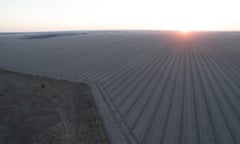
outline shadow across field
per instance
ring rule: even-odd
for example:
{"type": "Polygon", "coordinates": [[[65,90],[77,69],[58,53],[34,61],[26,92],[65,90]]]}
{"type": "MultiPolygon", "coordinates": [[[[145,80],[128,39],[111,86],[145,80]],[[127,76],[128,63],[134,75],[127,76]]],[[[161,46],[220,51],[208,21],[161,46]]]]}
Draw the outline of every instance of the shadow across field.
{"type": "Polygon", "coordinates": [[[58,37],[69,36],[85,35],[87,35],[87,33],[85,32],[81,32],[83,33],[41,33],[26,35],[22,36],[21,39],[45,39],[58,37]]]}

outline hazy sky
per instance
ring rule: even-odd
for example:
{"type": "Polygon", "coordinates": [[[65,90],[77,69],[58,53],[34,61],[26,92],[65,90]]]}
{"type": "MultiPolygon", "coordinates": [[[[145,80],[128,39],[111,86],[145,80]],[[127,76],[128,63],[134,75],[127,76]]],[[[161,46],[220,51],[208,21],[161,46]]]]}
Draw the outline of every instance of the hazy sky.
{"type": "Polygon", "coordinates": [[[240,30],[240,0],[0,0],[0,32],[15,31],[38,31],[61,30],[80,30],[113,29],[149,29],[172,30],[240,30]]]}

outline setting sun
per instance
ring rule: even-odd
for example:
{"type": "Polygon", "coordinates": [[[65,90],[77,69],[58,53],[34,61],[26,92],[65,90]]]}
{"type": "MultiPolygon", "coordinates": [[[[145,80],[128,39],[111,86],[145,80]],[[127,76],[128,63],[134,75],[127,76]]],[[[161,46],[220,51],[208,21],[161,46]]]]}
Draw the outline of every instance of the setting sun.
{"type": "Polygon", "coordinates": [[[94,144],[98,143],[123,144],[240,144],[240,11],[240,0],[0,0],[0,144],[76,144],[83,143],[94,144]]]}
{"type": "Polygon", "coordinates": [[[180,30],[181,33],[185,34],[189,33],[189,30],[180,30]]]}

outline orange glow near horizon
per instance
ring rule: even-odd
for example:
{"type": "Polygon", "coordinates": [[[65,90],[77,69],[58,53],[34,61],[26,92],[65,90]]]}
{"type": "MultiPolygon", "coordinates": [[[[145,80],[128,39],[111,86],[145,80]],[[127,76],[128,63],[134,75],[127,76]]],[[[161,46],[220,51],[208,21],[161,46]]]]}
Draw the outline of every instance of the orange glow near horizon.
{"type": "Polygon", "coordinates": [[[185,29],[184,30],[180,30],[181,33],[183,34],[187,34],[191,31],[185,29]]]}
{"type": "Polygon", "coordinates": [[[192,35],[191,31],[187,30],[180,30],[178,35],[180,38],[181,39],[187,39],[191,37],[192,35]]]}

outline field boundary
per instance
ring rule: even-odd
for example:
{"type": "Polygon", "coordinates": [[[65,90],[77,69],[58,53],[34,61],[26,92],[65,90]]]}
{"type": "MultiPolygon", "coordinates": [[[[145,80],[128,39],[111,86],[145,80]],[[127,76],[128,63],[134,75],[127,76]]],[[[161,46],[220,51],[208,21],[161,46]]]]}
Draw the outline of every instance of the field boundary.
{"type": "Polygon", "coordinates": [[[119,115],[116,108],[113,105],[107,94],[107,93],[103,87],[99,82],[95,81],[90,81],[84,81],[84,83],[88,85],[91,91],[96,108],[97,111],[100,115],[100,117],[105,133],[110,144],[112,143],[117,144],[132,144],[137,143],[133,136],[131,135],[129,130],[123,122],[123,121],[119,115]]]}

